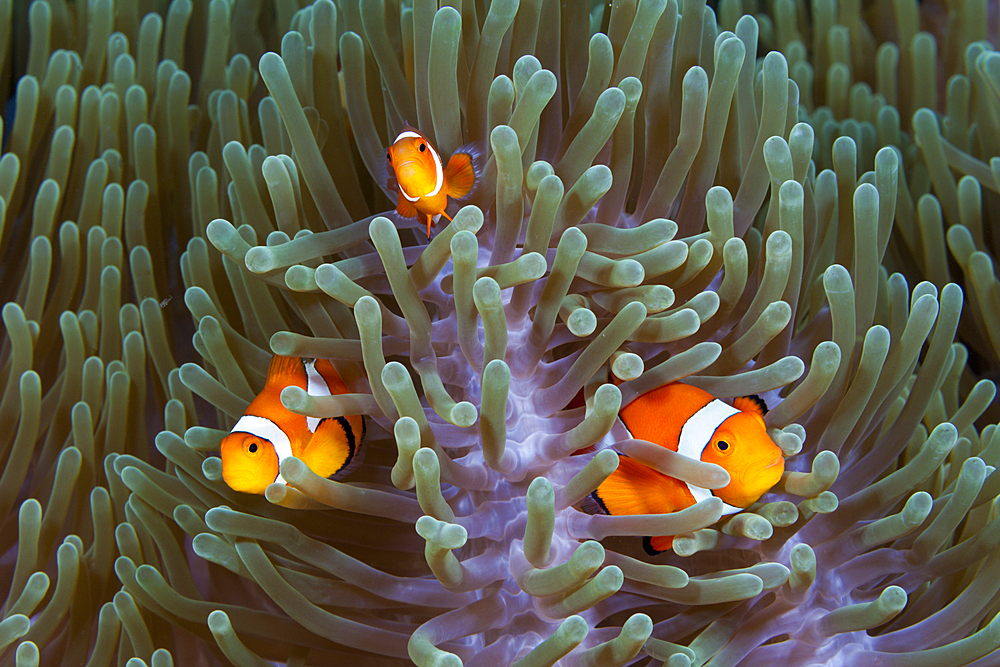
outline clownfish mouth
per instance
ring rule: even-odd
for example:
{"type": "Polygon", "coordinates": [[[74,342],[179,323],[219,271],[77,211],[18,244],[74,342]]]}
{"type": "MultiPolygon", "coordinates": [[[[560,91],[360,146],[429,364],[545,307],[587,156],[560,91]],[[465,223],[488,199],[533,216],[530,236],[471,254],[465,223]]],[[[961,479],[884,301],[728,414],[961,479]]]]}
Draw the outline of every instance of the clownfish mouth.
{"type": "MultiPolygon", "coordinates": [[[[755,464],[748,465],[738,477],[742,485],[741,494],[746,501],[742,506],[749,506],[775,485],[779,481],[783,467],[784,459],[780,455],[769,461],[760,460],[755,464]]],[[[730,501],[730,504],[737,504],[730,501]]]]}
{"type": "Polygon", "coordinates": [[[742,469],[740,477],[745,479],[762,473],[778,466],[783,466],[784,460],[783,456],[779,455],[772,460],[766,463],[759,459],[747,465],[742,469]]]}
{"type": "Polygon", "coordinates": [[[778,465],[782,465],[784,460],[783,457],[779,455],[772,461],[770,463],[763,467],[764,470],[774,467],[778,465]]]}

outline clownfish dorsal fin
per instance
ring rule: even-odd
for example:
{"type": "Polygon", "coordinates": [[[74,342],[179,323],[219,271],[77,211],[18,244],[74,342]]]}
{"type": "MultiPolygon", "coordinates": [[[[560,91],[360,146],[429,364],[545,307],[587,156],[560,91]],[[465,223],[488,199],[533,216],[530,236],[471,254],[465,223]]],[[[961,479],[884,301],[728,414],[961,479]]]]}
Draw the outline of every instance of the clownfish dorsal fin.
{"type": "Polygon", "coordinates": [[[270,362],[268,369],[266,383],[268,385],[278,385],[282,387],[291,385],[295,385],[304,387],[306,382],[306,370],[300,357],[288,357],[279,355],[275,355],[270,362]]]}
{"type": "Polygon", "coordinates": [[[324,379],[331,394],[349,393],[349,391],[333,365],[328,359],[316,359],[314,363],[314,368],[320,375],[324,379]]]}
{"type": "Polygon", "coordinates": [[[735,398],[733,402],[733,407],[739,410],[757,414],[762,417],[766,415],[768,411],[765,401],[754,393],[753,395],[735,398]]]}

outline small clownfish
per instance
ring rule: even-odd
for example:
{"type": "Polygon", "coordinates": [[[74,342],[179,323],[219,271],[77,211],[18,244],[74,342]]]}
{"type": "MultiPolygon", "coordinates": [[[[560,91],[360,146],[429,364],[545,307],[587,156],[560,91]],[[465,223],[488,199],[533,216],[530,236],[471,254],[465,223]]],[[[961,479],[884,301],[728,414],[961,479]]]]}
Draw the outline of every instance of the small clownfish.
{"type": "MultiPolygon", "coordinates": [[[[734,514],[750,506],[779,481],[784,470],[784,458],[781,451],[767,434],[763,418],[767,411],[765,402],[755,395],[735,399],[732,406],[698,388],[678,382],[673,382],[642,395],[620,411],[620,417],[631,437],[646,440],[694,459],[719,465],[727,470],[732,480],[726,487],[714,490],[704,489],[663,474],[621,454],[618,469],[581,504],[586,512],[616,515],[657,514],[676,512],[714,495],[723,501],[723,515],[734,514]]],[[[673,536],[644,537],[643,547],[652,556],[672,548],[673,536]]]]}
{"type": "Polygon", "coordinates": [[[295,455],[320,477],[345,476],[361,462],[360,446],[365,430],[363,417],[359,415],[323,419],[298,415],[287,410],[280,401],[280,393],[287,386],[298,386],[314,396],[325,396],[349,392],[330,362],[324,359],[306,360],[300,358],[275,355],[270,362],[264,388],[252,401],[220,446],[224,480],[233,490],[262,495],[269,484],[284,481],[279,472],[280,461],[295,455]]]}
{"type": "Polygon", "coordinates": [[[429,240],[431,227],[440,215],[452,220],[446,211],[448,197],[455,199],[465,198],[471,193],[477,177],[475,162],[478,154],[470,147],[463,147],[453,154],[445,167],[439,154],[427,137],[407,124],[387,150],[387,161],[391,176],[387,185],[398,192],[397,214],[409,218],[423,216],[426,222],[429,240]]]}

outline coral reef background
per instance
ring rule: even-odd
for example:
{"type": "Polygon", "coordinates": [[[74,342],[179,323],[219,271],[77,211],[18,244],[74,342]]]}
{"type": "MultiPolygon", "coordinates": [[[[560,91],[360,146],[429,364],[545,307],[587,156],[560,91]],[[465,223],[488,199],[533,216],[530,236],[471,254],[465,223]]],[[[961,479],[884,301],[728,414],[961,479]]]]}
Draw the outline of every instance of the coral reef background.
{"type": "MultiPolygon", "coordinates": [[[[1000,185],[1000,60],[995,2],[724,0],[712,9],[702,0],[451,0],[273,0],[0,0],[0,81],[5,105],[0,162],[0,283],[4,337],[0,350],[0,580],[8,592],[0,614],[0,665],[503,665],[794,665],[1000,665],[1000,437],[994,379],[1000,366],[1000,288],[994,270],[1000,185]],[[626,438],[614,424],[619,407],[652,388],[678,378],[725,398],[758,392],[772,408],[766,422],[787,460],[785,477],[759,504],[722,521],[717,498],[669,516],[588,516],[576,508],[618,463],[616,451],[589,446],[626,438]],[[286,406],[311,416],[370,414],[365,465],[344,481],[321,480],[293,458],[264,498],[234,493],[222,481],[217,444],[260,387],[271,353],[330,358],[354,393],[321,399],[286,389],[286,406]],[[472,199],[427,242],[419,225],[392,217],[383,150],[407,119],[432,136],[442,155],[473,141],[487,151],[484,173],[472,199]],[[676,534],[674,553],[646,557],[639,536],[676,534]]],[[[622,441],[617,450],[707,489],[725,485],[717,467],[685,462],[641,441],[622,441]]]]}

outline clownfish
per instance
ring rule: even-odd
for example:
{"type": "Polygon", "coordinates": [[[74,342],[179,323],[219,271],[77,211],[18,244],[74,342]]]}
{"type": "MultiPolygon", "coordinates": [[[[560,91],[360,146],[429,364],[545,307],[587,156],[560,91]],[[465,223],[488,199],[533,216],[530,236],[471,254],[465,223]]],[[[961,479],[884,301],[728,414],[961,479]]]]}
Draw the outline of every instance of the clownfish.
{"type": "MultiPolygon", "coordinates": [[[[724,488],[708,490],[660,473],[624,455],[620,455],[619,466],[582,504],[582,509],[593,514],[629,515],[670,513],[682,510],[714,495],[723,501],[723,515],[734,514],[750,506],[779,481],[784,471],[784,456],[767,433],[763,417],[768,410],[764,401],[755,395],[735,399],[731,405],[698,388],[678,382],[673,382],[642,395],[621,410],[619,416],[632,438],[646,440],[691,458],[720,465],[730,474],[731,482],[724,488]]],[[[644,537],[643,547],[650,556],[670,550],[674,536],[644,537]]]]}
{"type": "Polygon", "coordinates": [[[429,240],[431,227],[441,215],[451,220],[446,211],[448,197],[459,199],[467,197],[474,187],[477,175],[475,165],[477,154],[475,150],[469,147],[461,148],[450,157],[447,166],[443,166],[442,158],[427,137],[411,126],[406,125],[387,150],[387,160],[390,177],[387,183],[388,187],[397,191],[398,195],[397,213],[403,217],[410,218],[422,216],[426,222],[429,240]]]}
{"type": "Polygon", "coordinates": [[[220,445],[224,481],[235,491],[262,495],[269,484],[284,481],[279,472],[280,461],[295,455],[320,477],[345,476],[361,462],[359,451],[365,428],[363,417],[359,415],[321,419],[292,413],[281,404],[280,393],[287,386],[298,386],[314,396],[326,396],[349,392],[330,361],[322,359],[311,360],[275,355],[270,362],[264,388],[251,402],[244,413],[220,445]]]}

